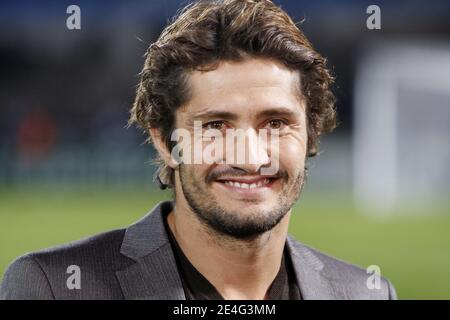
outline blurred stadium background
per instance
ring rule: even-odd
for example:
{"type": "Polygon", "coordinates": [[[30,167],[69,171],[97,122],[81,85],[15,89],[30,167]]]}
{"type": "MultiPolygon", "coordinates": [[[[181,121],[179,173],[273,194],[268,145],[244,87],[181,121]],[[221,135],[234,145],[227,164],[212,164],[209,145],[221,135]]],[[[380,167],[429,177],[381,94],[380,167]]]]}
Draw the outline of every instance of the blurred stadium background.
{"type": "MultiPolygon", "coordinates": [[[[401,299],[450,299],[450,30],[450,3],[446,1],[312,1],[285,1],[276,1],[297,20],[305,19],[302,28],[317,49],[327,57],[337,79],[336,90],[341,126],[322,142],[322,154],[309,162],[310,174],[305,191],[295,208],[290,231],[300,240],[322,251],[364,267],[375,264],[394,283],[401,299]],[[366,8],[373,3],[381,7],[381,30],[368,30],[366,8]]],[[[159,34],[169,18],[188,1],[171,0],[109,1],[29,1],[0,1],[0,280],[7,265],[16,257],[25,253],[127,225],[138,219],[160,200],[170,198],[170,193],[156,190],[151,182],[155,168],[150,164],[154,149],[143,144],[144,136],[136,128],[125,129],[129,109],[146,49],[159,34]],[[66,7],[75,3],[81,7],[81,30],[71,31],[66,28],[66,7]]]]}

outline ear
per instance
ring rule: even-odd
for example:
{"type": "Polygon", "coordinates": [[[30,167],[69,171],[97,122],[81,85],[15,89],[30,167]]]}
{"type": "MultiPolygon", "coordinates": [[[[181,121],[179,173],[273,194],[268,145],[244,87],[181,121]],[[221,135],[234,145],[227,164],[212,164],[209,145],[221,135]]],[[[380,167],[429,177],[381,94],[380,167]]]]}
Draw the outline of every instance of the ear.
{"type": "Polygon", "coordinates": [[[171,154],[163,138],[160,130],[156,128],[150,128],[149,131],[153,144],[161,157],[164,160],[165,164],[172,168],[176,168],[178,164],[172,159],[171,154]]]}

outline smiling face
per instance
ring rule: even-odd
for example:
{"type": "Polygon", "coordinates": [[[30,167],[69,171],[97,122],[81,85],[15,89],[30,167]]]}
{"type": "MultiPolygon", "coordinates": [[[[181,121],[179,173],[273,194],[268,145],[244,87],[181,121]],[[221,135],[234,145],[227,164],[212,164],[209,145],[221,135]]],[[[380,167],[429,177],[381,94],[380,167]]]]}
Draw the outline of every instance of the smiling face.
{"type": "Polygon", "coordinates": [[[187,130],[192,136],[190,143],[183,145],[183,151],[194,150],[196,142],[203,150],[212,142],[201,142],[202,137],[194,134],[194,121],[201,121],[203,129],[216,129],[216,138],[226,140],[232,129],[246,131],[244,147],[236,143],[233,150],[225,150],[229,147],[223,142],[223,152],[214,153],[216,163],[180,164],[175,174],[176,202],[185,201],[202,222],[220,233],[239,238],[257,235],[273,228],[288,213],[300,194],[304,179],[304,169],[307,147],[307,137],[305,107],[299,95],[300,86],[298,73],[273,60],[257,58],[236,62],[221,62],[216,70],[203,72],[197,71],[191,73],[189,77],[190,100],[177,111],[175,127],[187,130]],[[261,132],[267,132],[268,143],[257,148],[261,132]],[[263,174],[263,168],[278,168],[268,174],[263,174]],[[244,154],[245,161],[241,162],[237,160],[239,154],[244,154]],[[277,135],[278,143],[272,143],[277,135]],[[229,154],[235,155],[231,160],[229,154]]]}

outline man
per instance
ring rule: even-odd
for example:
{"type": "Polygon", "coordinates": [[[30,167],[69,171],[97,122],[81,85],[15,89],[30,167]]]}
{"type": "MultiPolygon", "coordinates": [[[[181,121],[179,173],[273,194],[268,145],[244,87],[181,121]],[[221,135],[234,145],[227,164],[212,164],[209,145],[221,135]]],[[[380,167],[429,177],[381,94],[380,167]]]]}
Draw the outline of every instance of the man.
{"type": "Polygon", "coordinates": [[[317,154],[319,136],[334,129],[336,122],[333,93],[329,90],[332,80],[322,57],[318,54],[287,14],[268,0],[227,0],[223,1],[204,1],[188,6],[149,48],[129,123],[137,123],[146,131],[159,154],[160,167],[156,179],[160,187],[173,188],[174,201],[160,203],[146,217],[127,228],[109,232],[63,246],[25,255],[13,262],[5,274],[0,293],[2,299],[330,299],[396,299],[395,290],[388,280],[381,278],[379,287],[368,288],[366,271],[335,259],[299,243],[287,234],[292,207],[300,195],[305,179],[305,164],[307,157],[317,154]],[[68,267],[79,272],[80,282],[71,288],[67,272],[68,267]],[[241,143],[232,144],[240,134],[233,135],[239,130],[244,133],[241,143]]]}

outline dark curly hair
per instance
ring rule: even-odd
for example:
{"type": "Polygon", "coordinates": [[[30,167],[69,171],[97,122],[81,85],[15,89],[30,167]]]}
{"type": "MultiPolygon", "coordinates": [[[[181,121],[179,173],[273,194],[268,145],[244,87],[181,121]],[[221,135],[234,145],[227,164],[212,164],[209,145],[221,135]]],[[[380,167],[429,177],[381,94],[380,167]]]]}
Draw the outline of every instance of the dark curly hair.
{"type": "Polygon", "coordinates": [[[301,82],[299,92],[306,101],[306,112],[308,141],[307,152],[310,157],[317,154],[320,136],[333,130],[336,126],[335,98],[330,88],[334,80],[326,66],[326,59],[316,52],[308,40],[286,12],[268,0],[214,0],[210,1],[199,1],[192,3],[182,10],[168,27],[163,31],[158,40],[149,46],[129,121],[129,124],[137,123],[139,127],[148,132],[149,128],[158,128],[170,151],[173,146],[169,140],[174,127],[176,109],[189,100],[188,73],[195,70],[214,70],[221,61],[241,61],[247,58],[256,57],[276,59],[291,69],[299,71],[301,82]]]}

